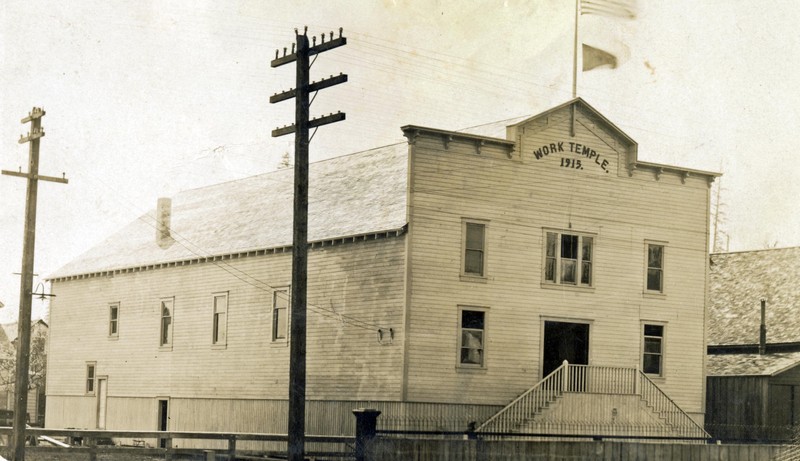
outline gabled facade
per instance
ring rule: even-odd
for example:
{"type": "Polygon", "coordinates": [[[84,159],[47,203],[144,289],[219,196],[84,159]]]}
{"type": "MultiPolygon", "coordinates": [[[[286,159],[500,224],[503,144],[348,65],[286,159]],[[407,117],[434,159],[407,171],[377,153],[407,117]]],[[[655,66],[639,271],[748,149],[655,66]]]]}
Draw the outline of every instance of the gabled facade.
{"type": "Polygon", "coordinates": [[[728,440],[784,441],[794,438],[794,429],[800,422],[800,319],[797,314],[800,298],[797,281],[800,276],[800,247],[712,254],[710,260],[710,294],[707,378],[707,411],[706,428],[715,437],[728,440]]]}
{"type": "MultiPolygon", "coordinates": [[[[531,118],[459,132],[412,126],[402,127],[407,142],[311,165],[307,422],[308,433],[348,433],[353,408],[367,405],[384,411],[381,419],[386,427],[465,429],[468,422],[483,422],[563,364],[640,371],[697,421],[703,420],[703,380],[709,186],[716,174],[637,161],[637,144],[580,98],[531,118]]],[[[285,432],[288,367],[286,289],[290,282],[291,173],[282,171],[183,193],[52,275],[51,340],[47,426],[285,432]]]]}

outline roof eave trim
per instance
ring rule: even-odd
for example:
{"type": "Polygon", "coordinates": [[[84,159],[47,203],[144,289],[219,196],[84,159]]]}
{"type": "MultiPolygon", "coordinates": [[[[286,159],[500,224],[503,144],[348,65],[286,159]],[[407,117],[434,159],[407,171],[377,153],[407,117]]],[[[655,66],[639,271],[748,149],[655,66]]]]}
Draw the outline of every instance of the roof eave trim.
{"type": "MultiPolygon", "coordinates": [[[[182,266],[228,260],[261,255],[292,252],[292,245],[284,245],[269,248],[253,249],[194,258],[159,262],[134,266],[115,268],[99,271],[46,277],[45,280],[49,282],[59,282],[106,276],[113,276],[117,274],[139,272],[169,267],[182,266]]],[[[374,240],[391,237],[398,237],[406,233],[408,228],[407,224],[399,228],[350,235],[317,240],[308,242],[309,249],[334,246],[361,241],[374,240]]]]}
{"type": "Polygon", "coordinates": [[[414,137],[423,134],[442,136],[448,137],[453,140],[482,141],[485,143],[500,145],[513,148],[516,142],[500,138],[477,135],[467,133],[444,130],[432,128],[413,125],[407,125],[400,128],[404,134],[410,141],[414,137]]]}
{"type": "Polygon", "coordinates": [[[683,174],[687,173],[691,175],[703,176],[712,179],[722,176],[722,173],[713,172],[701,170],[679,167],[670,165],[639,161],[635,161],[637,169],[641,167],[656,170],[660,170],[683,174]]]}

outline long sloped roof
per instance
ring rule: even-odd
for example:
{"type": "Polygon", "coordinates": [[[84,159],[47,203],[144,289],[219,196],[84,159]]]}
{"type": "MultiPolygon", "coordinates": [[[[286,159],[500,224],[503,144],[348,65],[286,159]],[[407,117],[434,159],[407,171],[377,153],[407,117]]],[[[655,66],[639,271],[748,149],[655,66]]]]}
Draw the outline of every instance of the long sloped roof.
{"type": "Polygon", "coordinates": [[[800,342],[800,247],[716,254],[712,254],[710,264],[709,345],[729,345],[758,344],[760,323],[760,300],[766,299],[767,343],[800,342]]]}
{"type": "MultiPolygon", "coordinates": [[[[238,180],[181,192],[172,198],[171,234],[175,241],[169,248],[160,248],[156,242],[155,210],[151,210],[109,238],[50,275],[51,279],[213,256],[289,246],[292,242],[293,186],[293,169],[289,168],[238,180]]],[[[400,143],[371,150],[312,163],[309,172],[309,213],[308,238],[310,242],[401,229],[406,223],[407,143],[400,143]]]]}
{"type": "Polygon", "coordinates": [[[706,370],[708,376],[774,376],[790,369],[800,364],[800,352],[793,352],[791,353],[776,353],[760,355],[758,354],[733,354],[711,355],[707,356],[706,370]]]}

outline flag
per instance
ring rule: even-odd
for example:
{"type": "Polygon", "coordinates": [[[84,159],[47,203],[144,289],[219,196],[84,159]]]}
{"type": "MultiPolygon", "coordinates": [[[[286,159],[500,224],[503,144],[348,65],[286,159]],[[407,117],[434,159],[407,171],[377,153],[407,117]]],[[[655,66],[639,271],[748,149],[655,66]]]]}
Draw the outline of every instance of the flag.
{"type": "Polygon", "coordinates": [[[616,17],[628,19],[635,19],[636,15],[636,0],[580,0],[581,14],[585,14],[605,16],[616,17]]]}
{"type": "Polygon", "coordinates": [[[616,68],[618,64],[618,60],[616,56],[601,49],[590,46],[586,44],[582,44],[582,55],[583,59],[582,66],[582,71],[588,71],[601,66],[610,66],[611,69],[616,68]]]}
{"type": "MultiPolygon", "coordinates": [[[[606,17],[616,20],[620,19],[629,20],[634,19],[637,13],[636,0],[579,0],[580,15],[592,15],[606,17]]],[[[582,48],[583,63],[582,70],[586,71],[605,66],[616,69],[621,62],[620,52],[627,54],[623,50],[628,49],[618,40],[613,40],[614,44],[607,41],[601,48],[583,43],[582,48]]],[[[604,30],[613,26],[598,18],[600,22],[594,26],[602,26],[604,30]]]]}

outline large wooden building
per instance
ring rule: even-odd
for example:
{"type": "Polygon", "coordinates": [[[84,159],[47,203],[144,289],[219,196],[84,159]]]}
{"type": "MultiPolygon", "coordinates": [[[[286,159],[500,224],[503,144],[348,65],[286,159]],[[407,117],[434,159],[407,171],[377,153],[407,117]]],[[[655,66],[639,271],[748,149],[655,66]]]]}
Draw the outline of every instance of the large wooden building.
{"type": "MultiPolygon", "coordinates": [[[[383,427],[466,429],[471,421],[486,429],[533,430],[538,423],[563,431],[591,430],[587,426],[558,426],[570,419],[600,431],[659,426],[663,432],[687,434],[682,428],[703,421],[706,287],[710,173],[639,161],[635,142],[580,98],[535,116],[458,132],[414,126],[402,127],[408,142],[314,163],[310,168],[307,429],[308,433],[351,433],[353,407],[380,408],[383,427]],[[559,391],[512,423],[503,408],[521,394],[534,395],[546,376],[559,376],[559,391]]],[[[180,193],[52,275],[51,333],[47,393],[47,427],[286,432],[289,350],[287,346],[291,237],[291,170],[279,171],[180,193]]]]}

